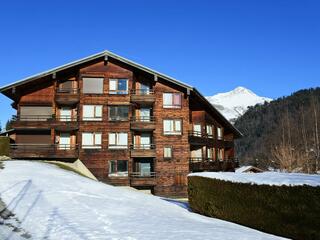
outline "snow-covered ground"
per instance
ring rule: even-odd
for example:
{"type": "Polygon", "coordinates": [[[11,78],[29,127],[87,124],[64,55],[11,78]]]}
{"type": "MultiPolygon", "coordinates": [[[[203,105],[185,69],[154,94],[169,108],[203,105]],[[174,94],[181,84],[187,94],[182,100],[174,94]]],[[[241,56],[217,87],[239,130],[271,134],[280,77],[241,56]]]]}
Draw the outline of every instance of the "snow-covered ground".
{"type": "MultiPolygon", "coordinates": [[[[51,165],[43,163],[23,161],[9,161],[4,163],[6,168],[0,170],[0,197],[14,214],[19,228],[31,235],[31,239],[127,239],[176,239],[220,239],[281,239],[275,236],[263,233],[252,229],[228,222],[212,218],[205,217],[191,212],[187,209],[172,202],[150,195],[139,192],[114,187],[94,181],[51,165]]],[[[0,225],[0,239],[19,239],[20,235],[14,232],[10,232],[4,224],[0,225]]]]}
{"type": "Polygon", "coordinates": [[[268,172],[258,173],[254,173],[220,172],[203,172],[201,173],[193,173],[188,176],[199,176],[211,178],[228,181],[234,182],[245,183],[249,183],[261,185],[263,184],[270,185],[275,185],[279,186],[283,185],[292,186],[303,185],[316,186],[320,186],[320,175],[316,174],[312,175],[311,174],[291,173],[268,172]]]}

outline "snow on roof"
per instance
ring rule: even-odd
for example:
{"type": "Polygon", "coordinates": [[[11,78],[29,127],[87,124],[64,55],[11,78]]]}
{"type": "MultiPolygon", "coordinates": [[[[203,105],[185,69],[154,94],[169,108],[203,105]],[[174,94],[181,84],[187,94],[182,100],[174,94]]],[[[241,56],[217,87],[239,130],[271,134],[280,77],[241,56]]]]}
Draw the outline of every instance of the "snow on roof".
{"type": "Polygon", "coordinates": [[[320,186],[320,175],[315,174],[311,175],[312,174],[290,173],[266,172],[259,173],[259,174],[231,172],[204,172],[200,173],[193,173],[188,176],[198,176],[217,179],[227,181],[242,183],[248,183],[260,185],[274,185],[279,186],[283,185],[290,186],[306,185],[313,186],[320,186]]]}
{"type": "Polygon", "coordinates": [[[250,166],[248,166],[243,166],[239,168],[236,169],[235,172],[240,173],[246,172],[247,171],[251,169],[255,169],[259,171],[260,170],[262,170],[253,166],[248,165],[250,166]]]}
{"type": "MultiPolygon", "coordinates": [[[[195,240],[212,239],[234,239],[259,240],[284,239],[229,222],[203,216],[193,213],[182,207],[157,197],[139,192],[115,187],[99,182],[94,181],[76,174],[45,163],[22,161],[7,161],[4,168],[0,172],[0,185],[1,199],[15,215],[14,217],[22,221],[17,225],[25,231],[31,234],[31,239],[137,239],[141,240],[158,239],[191,239],[195,240]]],[[[22,233],[12,231],[8,233],[5,224],[0,224],[0,239],[15,239],[25,239],[12,236],[22,233]]]]}

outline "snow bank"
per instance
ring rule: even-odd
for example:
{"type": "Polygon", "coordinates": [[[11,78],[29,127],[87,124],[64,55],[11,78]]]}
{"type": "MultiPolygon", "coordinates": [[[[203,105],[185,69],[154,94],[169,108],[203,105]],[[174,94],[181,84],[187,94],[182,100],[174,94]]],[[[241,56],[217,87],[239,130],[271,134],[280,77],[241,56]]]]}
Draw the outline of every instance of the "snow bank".
{"type": "Polygon", "coordinates": [[[188,176],[198,176],[228,181],[242,183],[248,183],[262,185],[262,184],[269,185],[274,185],[279,186],[283,185],[290,186],[306,185],[313,186],[320,186],[320,175],[316,175],[295,173],[282,173],[274,172],[252,173],[216,172],[203,172],[201,173],[193,173],[188,176]]]}
{"type": "MultiPolygon", "coordinates": [[[[85,178],[74,173],[63,170],[49,164],[24,161],[5,162],[5,168],[0,171],[0,197],[21,222],[21,227],[32,235],[32,239],[131,239],[196,239],[202,240],[207,239],[280,239],[280,238],[232,223],[191,213],[187,209],[157,197],[129,190],[114,187],[85,178]]],[[[3,232],[0,224],[0,237],[3,232]]],[[[7,235],[2,237],[7,240],[7,235]]]]}

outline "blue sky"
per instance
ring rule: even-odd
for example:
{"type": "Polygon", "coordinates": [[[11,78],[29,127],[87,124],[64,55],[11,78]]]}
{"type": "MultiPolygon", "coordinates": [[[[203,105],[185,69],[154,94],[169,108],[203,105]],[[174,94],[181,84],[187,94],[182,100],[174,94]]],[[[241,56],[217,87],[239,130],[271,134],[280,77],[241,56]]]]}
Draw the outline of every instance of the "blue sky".
{"type": "MultiPolygon", "coordinates": [[[[320,1],[273,0],[195,1],[178,1],[170,0],[152,1],[148,0],[122,1],[95,0],[89,1],[31,1],[20,1],[5,1],[1,3],[0,28],[0,86],[4,85],[28,76],[85,56],[107,49],[128,58],[195,86],[205,95],[228,91],[238,86],[245,86],[260,95],[275,98],[286,95],[303,88],[320,86],[320,1]]],[[[1,119],[2,127],[13,112],[10,105],[11,101],[1,95],[0,99],[1,119]]]]}

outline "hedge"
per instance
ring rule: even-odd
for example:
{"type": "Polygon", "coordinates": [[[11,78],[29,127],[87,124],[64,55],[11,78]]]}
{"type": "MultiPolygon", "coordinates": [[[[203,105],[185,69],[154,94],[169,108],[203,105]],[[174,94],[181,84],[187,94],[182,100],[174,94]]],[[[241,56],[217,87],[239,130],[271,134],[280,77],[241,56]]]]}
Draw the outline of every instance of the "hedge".
{"type": "Polygon", "coordinates": [[[243,225],[265,232],[294,239],[320,239],[320,187],[314,187],[305,185],[301,186],[279,186],[259,185],[243,183],[236,183],[220,180],[196,176],[188,176],[188,186],[189,202],[190,206],[193,211],[207,216],[214,217],[243,225]]]}
{"type": "Polygon", "coordinates": [[[10,141],[11,140],[7,137],[0,136],[0,156],[9,156],[10,141]]]}

